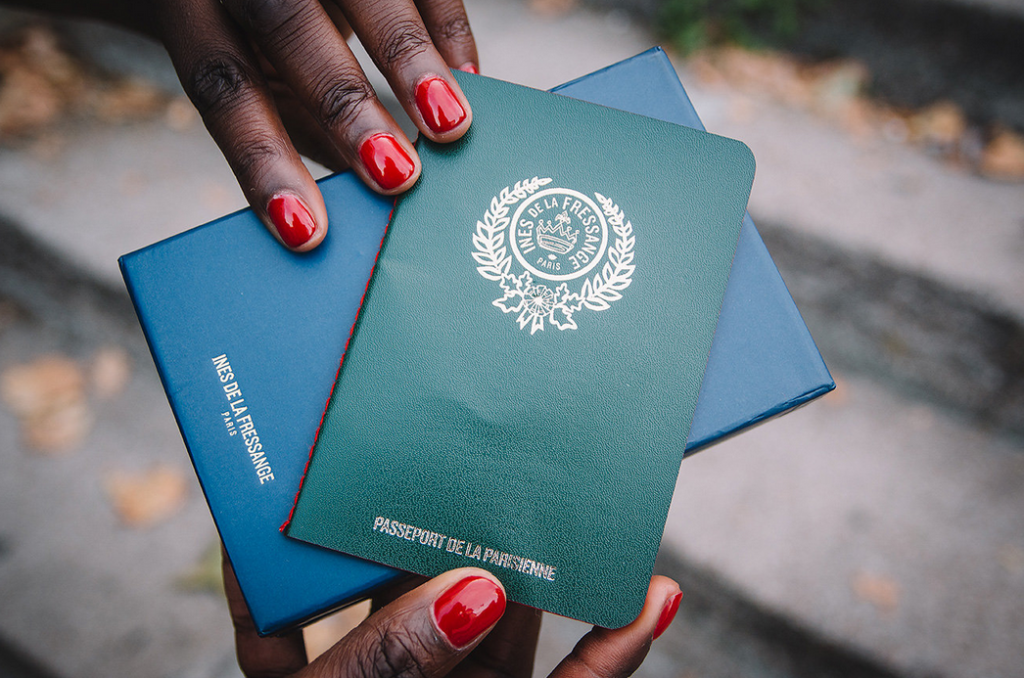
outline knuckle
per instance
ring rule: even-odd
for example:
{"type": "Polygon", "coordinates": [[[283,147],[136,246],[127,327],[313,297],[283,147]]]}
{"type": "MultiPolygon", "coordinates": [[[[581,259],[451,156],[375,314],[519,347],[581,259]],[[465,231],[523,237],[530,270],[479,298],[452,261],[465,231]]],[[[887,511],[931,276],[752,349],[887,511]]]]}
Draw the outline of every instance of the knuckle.
{"type": "Polygon", "coordinates": [[[440,38],[448,42],[463,45],[473,43],[474,39],[470,25],[466,16],[460,13],[459,16],[453,17],[441,22],[436,29],[440,38]]]}
{"type": "Polygon", "coordinates": [[[263,175],[267,171],[281,158],[285,155],[284,141],[276,136],[266,132],[249,132],[239,139],[235,147],[235,153],[230,163],[236,176],[248,178],[249,183],[258,184],[263,175]]]}
{"type": "Polygon", "coordinates": [[[580,647],[578,644],[572,651],[565,661],[567,665],[573,668],[572,673],[593,678],[629,678],[639,667],[646,655],[646,651],[638,654],[625,652],[603,657],[598,661],[588,654],[580,651],[580,647]]]}
{"type": "Polygon", "coordinates": [[[359,678],[377,678],[384,676],[399,678],[426,678],[432,673],[426,664],[433,651],[415,634],[398,626],[390,626],[378,630],[376,634],[367,638],[367,642],[362,649],[362,654],[366,661],[358,663],[362,674],[359,678]]]}
{"type": "Polygon", "coordinates": [[[262,36],[272,35],[279,31],[284,25],[295,17],[299,11],[298,4],[290,0],[236,0],[231,2],[232,12],[241,24],[251,31],[262,36]]]}
{"type": "Polygon", "coordinates": [[[380,61],[385,65],[392,65],[409,60],[425,52],[431,46],[431,40],[422,25],[415,21],[409,20],[403,20],[386,27],[381,36],[378,49],[380,61]]]}
{"type": "Polygon", "coordinates": [[[364,79],[353,74],[331,82],[318,88],[314,95],[320,120],[327,129],[337,129],[347,126],[355,118],[362,107],[375,99],[375,94],[370,86],[364,79]]]}
{"type": "Polygon", "coordinates": [[[204,117],[222,107],[237,101],[252,89],[252,77],[244,63],[235,56],[221,53],[200,59],[186,78],[185,87],[190,97],[200,114],[204,117]]]}

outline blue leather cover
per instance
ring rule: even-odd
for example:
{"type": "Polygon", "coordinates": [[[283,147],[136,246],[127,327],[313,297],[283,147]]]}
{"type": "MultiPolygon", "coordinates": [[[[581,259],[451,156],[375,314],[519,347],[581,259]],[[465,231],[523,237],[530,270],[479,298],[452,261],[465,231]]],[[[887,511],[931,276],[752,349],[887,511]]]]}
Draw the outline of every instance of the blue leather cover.
{"type": "MultiPolygon", "coordinates": [[[[332,227],[322,246],[306,256],[288,254],[246,209],[120,258],[121,267],[172,408],[258,629],[264,634],[277,633],[366,596],[374,588],[403,575],[394,570],[290,540],[277,529],[288,515],[393,203],[366,190],[350,173],[342,173],[320,181],[332,227]],[[225,355],[233,378],[222,382],[214,358],[225,355]],[[242,441],[252,439],[254,429],[263,447],[251,457],[242,441]],[[229,401],[224,387],[234,383],[242,394],[229,401]],[[223,413],[234,423],[235,436],[230,436],[223,413]],[[234,416],[231,404],[248,409],[234,416]]],[[[692,452],[828,392],[835,386],[749,216],[744,223],[686,450],[692,452]]],[[[660,49],[654,49],[555,89],[559,93],[693,127],[701,126],[670,63],[660,49]]]]}
{"type": "MultiPolygon", "coordinates": [[[[687,456],[772,417],[785,413],[833,390],[836,386],[754,224],[748,213],[744,218],[731,274],[686,447],[687,456]]],[[[655,47],[635,57],[554,88],[553,92],[699,129],[705,129],[664,51],[655,47]]]]}

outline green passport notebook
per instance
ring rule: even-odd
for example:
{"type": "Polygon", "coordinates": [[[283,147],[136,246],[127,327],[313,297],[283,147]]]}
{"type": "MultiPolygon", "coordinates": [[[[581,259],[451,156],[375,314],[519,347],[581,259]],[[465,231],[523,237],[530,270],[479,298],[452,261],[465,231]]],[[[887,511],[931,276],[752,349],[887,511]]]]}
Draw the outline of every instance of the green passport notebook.
{"type": "Polygon", "coordinates": [[[469,565],[489,569],[501,579],[511,600],[606,627],[622,627],[639,613],[656,556],[724,292],[755,166],[746,146],[722,137],[486,78],[457,73],[474,111],[474,124],[464,140],[444,146],[421,141],[422,178],[397,206],[321,426],[287,533],[292,537],[425,575],[469,565]]]}

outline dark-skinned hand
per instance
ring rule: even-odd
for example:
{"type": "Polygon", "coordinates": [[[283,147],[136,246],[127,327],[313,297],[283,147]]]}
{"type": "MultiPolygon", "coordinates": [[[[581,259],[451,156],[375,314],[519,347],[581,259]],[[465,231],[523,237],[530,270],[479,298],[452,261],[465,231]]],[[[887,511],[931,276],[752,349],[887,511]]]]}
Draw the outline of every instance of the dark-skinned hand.
{"type": "Polygon", "coordinates": [[[477,52],[462,0],[81,0],[6,0],[11,4],[107,20],[154,36],[166,46],[182,84],[229,163],[252,208],[277,239],[296,252],[315,248],[325,236],[328,221],[324,202],[314,181],[300,159],[300,153],[336,170],[351,167],[368,186],[385,195],[399,194],[411,187],[420,175],[420,161],[412,144],[380,102],[345,40],[353,29],[411,119],[425,137],[441,143],[458,139],[468,130],[473,114],[449,68],[477,71],[477,52]]]}
{"type": "MultiPolygon", "coordinates": [[[[501,582],[485,570],[470,568],[452,570],[427,581],[420,578],[404,583],[375,597],[371,615],[320,657],[308,664],[301,630],[282,637],[259,638],[234,575],[225,558],[225,587],[234,628],[239,665],[247,678],[313,678],[393,678],[409,676],[420,678],[531,678],[542,613],[525,605],[507,604],[501,582]]],[[[672,622],[682,595],[676,582],[663,576],[653,576],[641,613],[630,625],[614,630],[593,627],[551,674],[550,678],[618,678],[632,674],[646,657],[652,641],[672,622]]]]}

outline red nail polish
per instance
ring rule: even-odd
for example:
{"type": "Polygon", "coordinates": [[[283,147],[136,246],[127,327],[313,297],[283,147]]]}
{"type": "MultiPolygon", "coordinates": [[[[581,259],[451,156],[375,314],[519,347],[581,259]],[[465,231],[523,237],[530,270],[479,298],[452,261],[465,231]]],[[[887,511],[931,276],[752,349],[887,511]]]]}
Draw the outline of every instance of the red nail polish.
{"type": "Polygon", "coordinates": [[[391,134],[379,133],[368,138],[360,147],[359,152],[362,162],[376,183],[385,190],[390,190],[396,188],[404,183],[414,174],[415,164],[400,144],[391,134]]]}
{"type": "Polygon", "coordinates": [[[677,592],[666,604],[662,611],[655,628],[652,639],[657,639],[671,624],[678,610],[682,596],[682,592],[677,592]]]}
{"type": "Polygon", "coordinates": [[[469,73],[474,74],[479,74],[479,70],[475,64],[471,62],[467,62],[458,68],[458,70],[469,73]]]}
{"type": "Polygon", "coordinates": [[[416,89],[416,99],[417,105],[427,125],[436,133],[445,133],[455,128],[465,120],[466,113],[462,105],[446,81],[439,77],[433,77],[420,82],[416,89]]]}
{"type": "Polygon", "coordinates": [[[441,594],[434,604],[433,611],[436,624],[452,645],[458,648],[465,647],[496,622],[503,614],[506,604],[506,600],[503,590],[488,578],[472,576],[458,582],[441,594]]]}
{"type": "Polygon", "coordinates": [[[316,229],[316,223],[311,213],[303,201],[296,196],[289,194],[282,194],[272,198],[268,204],[267,211],[278,233],[285,244],[293,249],[299,247],[311,239],[316,229]]]}

